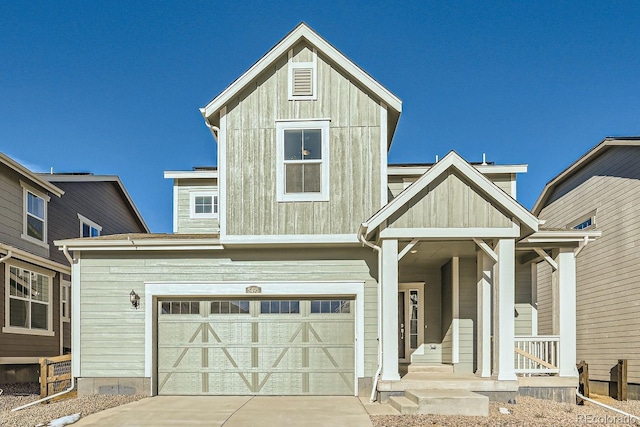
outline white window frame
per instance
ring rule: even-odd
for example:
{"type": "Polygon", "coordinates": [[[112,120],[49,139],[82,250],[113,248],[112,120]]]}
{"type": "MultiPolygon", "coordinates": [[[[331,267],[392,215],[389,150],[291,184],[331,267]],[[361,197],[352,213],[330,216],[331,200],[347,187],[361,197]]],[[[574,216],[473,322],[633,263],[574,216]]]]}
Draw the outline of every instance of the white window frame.
{"type": "Polygon", "coordinates": [[[63,280],[60,287],[60,314],[62,322],[70,322],[71,316],[71,284],[69,281],[63,280]]]}
{"type": "Polygon", "coordinates": [[[578,219],[567,225],[567,229],[582,230],[588,230],[593,229],[597,227],[596,221],[596,217],[597,209],[596,209],[578,218],[578,219]],[[575,228],[590,220],[591,220],[591,224],[585,227],[579,228],[575,228]]]}
{"type": "Polygon", "coordinates": [[[208,190],[206,191],[200,190],[196,191],[189,191],[190,205],[189,209],[190,211],[190,219],[211,218],[219,218],[220,204],[219,206],[220,199],[217,190],[208,190]],[[212,197],[212,213],[196,213],[196,197],[212,197]]]}
{"type": "MultiPolygon", "coordinates": [[[[99,237],[102,233],[102,226],[99,225],[93,221],[82,215],[78,213],[78,218],[80,223],[79,230],[79,235],[82,239],[83,235],[83,226],[86,225],[98,231],[98,235],[99,237]]],[[[90,237],[97,237],[95,236],[87,236],[90,237]]]]}
{"type": "Polygon", "coordinates": [[[317,51],[314,47],[313,52],[313,58],[311,62],[293,62],[293,49],[290,49],[288,53],[288,100],[317,100],[317,51]],[[293,70],[298,68],[310,68],[312,71],[312,95],[293,95],[293,70]]]}
{"type": "Polygon", "coordinates": [[[330,132],[329,134],[330,123],[330,119],[310,119],[306,120],[280,120],[276,121],[276,134],[277,146],[276,153],[277,157],[276,174],[277,181],[276,186],[278,202],[315,201],[329,201],[329,154],[330,132]],[[321,160],[321,173],[320,192],[310,193],[285,193],[285,171],[284,148],[284,132],[287,130],[297,130],[300,129],[320,129],[322,137],[321,160]]]}
{"type": "MultiPolygon", "coordinates": [[[[39,268],[25,263],[13,261],[5,261],[5,325],[2,329],[2,333],[10,333],[28,335],[51,336],[55,335],[53,328],[53,293],[55,272],[39,268]],[[10,300],[12,297],[10,294],[10,273],[11,267],[16,268],[41,275],[49,278],[49,283],[47,307],[47,329],[32,329],[31,326],[25,327],[10,326],[10,300]]],[[[27,315],[30,324],[31,320],[30,311],[32,302],[29,298],[29,311],[27,315]]],[[[23,298],[17,297],[17,299],[24,300],[23,298]]],[[[43,303],[39,301],[35,303],[43,303]]]]}
{"type": "Polygon", "coordinates": [[[50,201],[50,197],[34,188],[21,180],[20,183],[23,189],[23,230],[21,236],[22,239],[29,241],[43,247],[48,248],[47,234],[48,228],[48,202],[50,201]],[[44,218],[40,218],[28,212],[28,195],[29,193],[43,200],[44,210],[44,218]],[[43,241],[29,235],[28,234],[28,217],[31,216],[43,221],[43,241]]]}

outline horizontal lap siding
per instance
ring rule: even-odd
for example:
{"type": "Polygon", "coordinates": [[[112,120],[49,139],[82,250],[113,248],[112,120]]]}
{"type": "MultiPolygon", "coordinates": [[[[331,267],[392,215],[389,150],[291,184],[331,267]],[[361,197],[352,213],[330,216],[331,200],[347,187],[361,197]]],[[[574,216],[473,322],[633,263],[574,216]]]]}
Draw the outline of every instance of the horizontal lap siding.
{"type": "Polygon", "coordinates": [[[585,215],[596,209],[596,228],[602,231],[602,237],[585,248],[577,259],[577,358],[589,362],[591,378],[598,380],[609,380],[611,368],[622,358],[630,359],[629,382],[640,383],[640,358],[637,351],[640,346],[640,321],[637,314],[640,309],[640,254],[637,247],[637,225],[640,215],[640,149],[636,147],[617,147],[609,149],[554,191],[547,206],[541,211],[540,218],[547,220],[546,226],[561,227],[573,225],[585,215]]]}
{"type": "Polygon", "coordinates": [[[361,249],[346,250],[333,250],[225,251],[224,255],[210,252],[190,253],[189,258],[183,254],[180,258],[158,253],[139,253],[123,258],[112,253],[96,254],[84,253],[81,263],[81,377],[139,377],[144,375],[144,303],[140,310],[132,310],[128,295],[133,288],[144,302],[144,282],[284,281],[365,281],[364,299],[365,339],[365,375],[374,375],[377,363],[377,286],[374,277],[377,259],[368,251],[361,249]],[[357,259],[358,254],[368,261],[357,259]]]}
{"type": "Polygon", "coordinates": [[[177,210],[178,226],[178,233],[196,234],[199,233],[219,233],[219,222],[218,218],[206,218],[202,219],[196,218],[191,218],[190,203],[190,193],[200,191],[209,191],[217,193],[217,189],[216,180],[205,180],[201,179],[193,180],[188,179],[186,180],[177,180],[178,190],[177,210]]]}
{"type": "MultiPolygon", "coordinates": [[[[314,101],[289,101],[287,87],[288,68],[286,55],[278,60],[227,106],[226,168],[228,172],[226,195],[227,235],[352,234],[357,232],[359,224],[379,209],[382,178],[380,174],[381,164],[380,146],[380,105],[319,53],[317,66],[318,80],[318,99],[314,101]],[[276,120],[330,118],[329,141],[329,202],[297,202],[277,203],[276,197],[276,120]]],[[[295,60],[307,60],[310,50],[297,46],[295,60]]]]}

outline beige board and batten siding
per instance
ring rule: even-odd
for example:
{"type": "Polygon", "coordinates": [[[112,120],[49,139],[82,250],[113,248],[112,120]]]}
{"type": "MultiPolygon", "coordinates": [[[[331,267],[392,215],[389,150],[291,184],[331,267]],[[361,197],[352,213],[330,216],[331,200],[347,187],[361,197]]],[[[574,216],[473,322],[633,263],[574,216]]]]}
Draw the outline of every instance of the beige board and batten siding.
{"type": "Polygon", "coordinates": [[[131,252],[116,254],[112,252],[83,252],[81,262],[81,287],[80,328],[82,346],[80,351],[81,377],[105,378],[124,377],[144,377],[145,351],[145,308],[134,310],[129,302],[129,294],[133,288],[144,302],[145,282],[162,282],[181,283],[226,282],[357,281],[364,281],[364,376],[374,376],[377,365],[377,284],[372,275],[377,275],[377,259],[371,251],[353,248],[348,250],[300,249],[224,251],[206,252],[192,252],[188,258],[182,250],[178,255],[164,252],[131,252]]]}
{"type": "Polygon", "coordinates": [[[446,227],[459,228],[484,227],[499,228],[506,228],[511,226],[511,219],[485,199],[487,198],[481,194],[455,172],[448,171],[416,195],[412,201],[404,206],[389,219],[390,228],[442,228],[446,227]]]}
{"type": "Polygon", "coordinates": [[[174,184],[177,188],[177,233],[188,234],[210,234],[219,232],[219,217],[209,218],[191,218],[191,192],[204,192],[218,194],[217,179],[205,179],[199,178],[197,179],[176,179],[174,184]]]}
{"type": "MultiPolygon", "coordinates": [[[[356,233],[361,222],[380,209],[381,175],[381,149],[380,104],[318,51],[317,60],[318,100],[289,100],[287,54],[280,58],[226,106],[226,170],[234,173],[227,176],[226,189],[226,235],[349,234],[356,233]],[[329,119],[329,201],[297,202],[276,202],[276,121],[290,119],[329,119]]],[[[312,48],[303,42],[295,47],[293,60],[303,62],[311,60],[312,48]]]]}
{"type": "MultiPolygon", "coordinates": [[[[637,246],[638,223],[640,212],[640,147],[610,147],[609,149],[557,187],[538,217],[547,221],[545,227],[569,227],[574,225],[590,212],[595,211],[596,229],[602,231],[602,237],[586,246],[577,259],[577,359],[588,361],[591,379],[610,381],[610,369],[621,359],[629,359],[628,382],[640,383],[640,359],[637,354],[640,343],[640,321],[638,314],[640,295],[638,284],[640,280],[640,253],[637,246]]],[[[543,304],[540,297],[549,293],[549,289],[542,289],[539,281],[539,305],[543,304]]]]}

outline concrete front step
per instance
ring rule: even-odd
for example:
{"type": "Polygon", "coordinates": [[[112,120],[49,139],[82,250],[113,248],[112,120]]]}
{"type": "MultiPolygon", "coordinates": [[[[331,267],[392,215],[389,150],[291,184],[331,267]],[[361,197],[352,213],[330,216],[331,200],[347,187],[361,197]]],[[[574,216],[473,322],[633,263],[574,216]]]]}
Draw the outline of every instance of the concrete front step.
{"type": "Polygon", "coordinates": [[[411,373],[454,373],[453,366],[454,365],[437,364],[421,363],[417,363],[413,362],[408,367],[408,372],[411,373]]]}
{"type": "Polygon", "coordinates": [[[423,414],[446,415],[481,416],[488,416],[489,412],[489,397],[465,390],[441,390],[423,389],[421,390],[405,390],[405,396],[396,396],[389,399],[392,406],[398,410],[401,414],[423,414]]]}
{"type": "Polygon", "coordinates": [[[393,396],[389,398],[389,404],[399,412],[406,415],[418,414],[419,406],[417,403],[411,400],[405,396],[393,396]]]}

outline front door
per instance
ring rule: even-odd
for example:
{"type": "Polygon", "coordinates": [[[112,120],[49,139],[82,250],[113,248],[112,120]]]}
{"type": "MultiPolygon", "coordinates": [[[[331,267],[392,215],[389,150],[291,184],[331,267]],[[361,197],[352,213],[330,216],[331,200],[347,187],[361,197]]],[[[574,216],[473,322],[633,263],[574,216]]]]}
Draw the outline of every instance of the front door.
{"type": "Polygon", "coordinates": [[[400,362],[410,362],[411,354],[423,343],[424,337],[424,312],[423,295],[424,283],[410,283],[408,284],[399,284],[398,303],[398,353],[400,362]]]}

